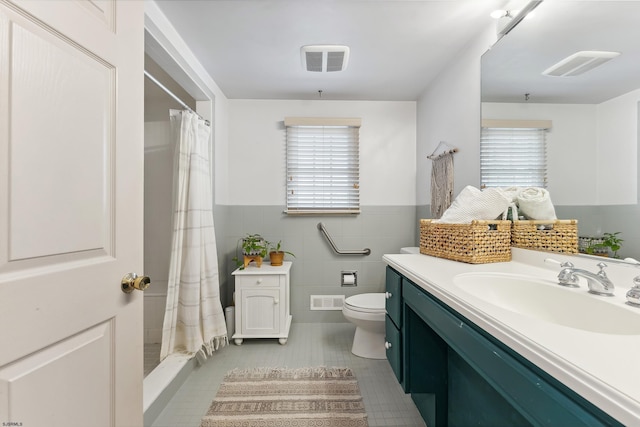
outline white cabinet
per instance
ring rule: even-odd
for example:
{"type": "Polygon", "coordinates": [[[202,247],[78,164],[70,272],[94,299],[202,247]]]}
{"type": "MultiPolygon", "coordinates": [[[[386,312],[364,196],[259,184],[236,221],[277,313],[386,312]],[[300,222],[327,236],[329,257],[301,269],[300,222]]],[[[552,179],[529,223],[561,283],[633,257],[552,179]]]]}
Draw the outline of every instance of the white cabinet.
{"type": "Polygon", "coordinates": [[[250,264],[246,269],[237,269],[232,273],[235,277],[235,299],[236,303],[235,316],[236,333],[232,337],[236,345],[241,345],[244,338],[279,338],[280,344],[286,344],[292,319],[290,312],[290,284],[289,273],[292,263],[284,262],[282,266],[272,266],[264,262],[260,268],[250,264]]]}

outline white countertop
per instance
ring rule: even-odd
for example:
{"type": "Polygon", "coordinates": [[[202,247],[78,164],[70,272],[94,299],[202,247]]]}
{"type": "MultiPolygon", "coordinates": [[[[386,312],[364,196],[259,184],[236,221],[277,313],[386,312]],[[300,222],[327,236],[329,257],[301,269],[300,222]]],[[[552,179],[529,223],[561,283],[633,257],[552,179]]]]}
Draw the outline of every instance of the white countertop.
{"type": "MultiPolygon", "coordinates": [[[[571,260],[576,266],[597,273],[596,262],[608,260],[591,257],[578,257],[512,248],[513,258],[511,262],[480,264],[470,264],[452,261],[419,254],[387,254],[382,257],[386,263],[468,319],[620,422],[626,425],[640,425],[640,335],[618,335],[598,333],[567,327],[525,316],[489,303],[466,292],[453,284],[453,277],[460,273],[479,272],[496,272],[530,276],[549,281],[549,286],[555,286],[560,266],[544,263],[544,258],[552,258],[560,261],[571,260]]],[[[626,304],[625,294],[632,285],[632,279],[640,273],[640,268],[608,262],[607,273],[616,288],[614,297],[606,297],[588,294],[586,284],[581,277],[580,289],[560,287],[568,292],[579,292],[637,314],[640,323],[640,309],[626,304]]]]}

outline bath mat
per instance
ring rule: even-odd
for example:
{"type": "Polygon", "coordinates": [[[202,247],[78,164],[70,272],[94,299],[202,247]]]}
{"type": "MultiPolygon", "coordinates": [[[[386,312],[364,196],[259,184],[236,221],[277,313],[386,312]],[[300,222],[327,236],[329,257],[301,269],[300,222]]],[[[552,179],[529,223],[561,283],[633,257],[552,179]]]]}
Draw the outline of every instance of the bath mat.
{"type": "Polygon", "coordinates": [[[294,369],[276,368],[259,368],[244,370],[233,370],[227,373],[207,413],[201,421],[201,427],[277,427],[281,426],[298,427],[368,427],[367,417],[357,381],[352,371],[348,368],[315,367],[294,369]]]}

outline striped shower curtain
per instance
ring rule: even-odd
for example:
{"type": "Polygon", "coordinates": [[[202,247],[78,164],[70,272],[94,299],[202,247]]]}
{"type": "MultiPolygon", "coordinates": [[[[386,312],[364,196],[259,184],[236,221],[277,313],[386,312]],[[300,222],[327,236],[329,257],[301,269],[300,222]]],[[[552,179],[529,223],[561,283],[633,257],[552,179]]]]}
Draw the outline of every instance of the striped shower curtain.
{"type": "Polygon", "coordinates": [[[210,173],[209,146],[210,126],[191,111],[170,110],[172,132],[177,141],[174,163],[174,200],[172,249],[168,282],[167,301],[162,333],[161,360],[173,353],[184,353],[196,356],[201,363],[215,351],[228,343],[226,325],[220,299],[217,255],[213,217],[213,202],[210,173]]]}

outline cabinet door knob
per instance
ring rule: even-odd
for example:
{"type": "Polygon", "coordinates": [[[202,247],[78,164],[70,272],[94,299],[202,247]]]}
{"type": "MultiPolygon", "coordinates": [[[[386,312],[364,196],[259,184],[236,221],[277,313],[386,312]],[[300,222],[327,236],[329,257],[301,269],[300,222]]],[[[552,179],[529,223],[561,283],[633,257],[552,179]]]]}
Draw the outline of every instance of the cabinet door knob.
{"type": "Polygon", "coordinates": [[[279,299],[275,298],[277,299],[274,299],[274,305],[280,304],[279,303],[279,299]]]}
{"type": "Polygon", "coordinates": [[[261,279],[263,278],[258,278],[260,279],[257,279],[256,283],[259,284],[261,284],[263,280],[261,279]]]}
{"type": "Polygon", "coordinates": [[[390,299],[392,297],[392,293],[388,292],[385,292],[385,295],[386,299],[390,299]]]}
{"type": "Polygon", "coordinates": [[[385,347],[387,350],[391,348],[392,346],[393,345],[389,342],[386,342],[385,340],[385,347]]]}

